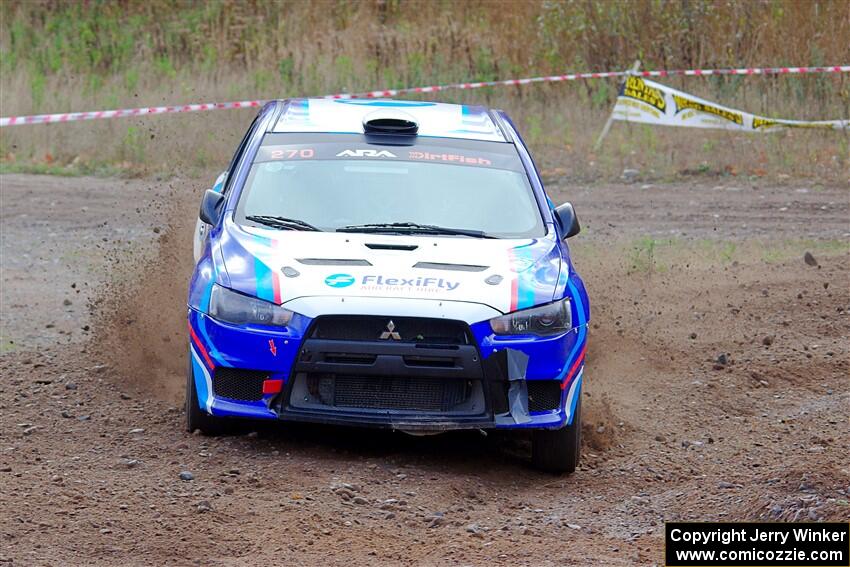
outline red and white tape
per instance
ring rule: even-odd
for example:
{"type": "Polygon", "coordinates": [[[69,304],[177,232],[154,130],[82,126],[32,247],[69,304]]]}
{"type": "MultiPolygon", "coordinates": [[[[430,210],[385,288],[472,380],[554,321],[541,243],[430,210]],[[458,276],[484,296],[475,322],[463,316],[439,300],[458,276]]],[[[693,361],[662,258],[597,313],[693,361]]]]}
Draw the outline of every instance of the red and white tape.
{"type": "Polygon", "coordinates": [[[83,112],[50,114],[4,117],[0,119],[0,127],[16,125],[65,122],[138,116],[172,113],[194,112],[212,110],[258,107],[267,101],[261,100],[244,101],[219,103],[208,103],[124,109],[83,112]]]}
{"type": "Polygon", "coordinates": [[[831,73],[850,72],[850,65],[846,66],[759,68],[671,70],[641,71],[634,73],[626,71],[569,74],[484,82],[465,83],[397,89],[391,89],[351,94],[341,94],[327,95],[321,98],[343,99],[364,98],[377,98],[410,94],[435,92],[454,89],[472,89],[486,87],[520,85],[545,82],[559,82],[583,79],[591,79],[620,77],[632,74],[644,77],[700,76],[723,75],[759,75],[782,74],[831,73]]]}
{"type": "MultiPolygon", "coordinates": [[[[537,83],[620,77],[630,74],[647,77],[701,76],[724,75],[770,75],[826,73],[843,73],[850,72],[850,65],[842,66],[709,69],[639,71],[635,73],[624,71],[589,73],[579,73],[482,82],[473,82],[371,91],[358,93],[343,93],[327,95],[320,98],[341,99],[381,98],[410,94],[429,93],[451,90],[461,90],[500,86],[524,85],[537,83]]],[[[0,127],[19,125],[64,122],[150,115],[258,107],[264,104],[267,100],[249,100],[235,102],[194,104],[68,113],[63,113],[5,117],[0,118],[0,127]]]]}

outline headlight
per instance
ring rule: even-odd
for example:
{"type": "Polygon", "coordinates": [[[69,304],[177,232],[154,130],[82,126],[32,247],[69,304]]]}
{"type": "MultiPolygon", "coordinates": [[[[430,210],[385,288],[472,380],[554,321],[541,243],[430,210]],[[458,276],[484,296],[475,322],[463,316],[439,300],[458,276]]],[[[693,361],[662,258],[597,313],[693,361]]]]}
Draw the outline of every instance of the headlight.
{"type": "Polygon", "coordinates": [[[253,324],[272,326],[286,326],[291,320],[293,312],[269,302],[232,291],[216,284],[212,289],[210,298],[209,313],[213,318],[226,322],[238,325],[253,324]]]}
{"type": "Polygon", "coordinates": [[[544,336],[561,334],[571,329],[572,325],[569,298],[542,306],[518,311],[489,320],[494,333],[498,335],[537,335],[544,336]]]}

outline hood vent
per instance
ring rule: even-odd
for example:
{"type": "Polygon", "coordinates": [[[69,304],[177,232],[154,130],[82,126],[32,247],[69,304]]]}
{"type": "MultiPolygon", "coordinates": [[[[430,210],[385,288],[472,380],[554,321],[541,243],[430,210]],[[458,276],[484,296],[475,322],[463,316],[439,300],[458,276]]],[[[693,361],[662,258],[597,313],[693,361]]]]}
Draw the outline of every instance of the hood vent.
{"type": "Polygon", "coordinates": [[[409,251],[413,251],[417,249],[418,245],[385,244],[382,243],[366,243],[365,246],[370,249],[375,250],[392,250],[409,251]]]}
{"type": "Polygon", "coordinates": [[[373,266],[370,262],[364,259],[348,259],[304,258],[295,259],[300,263],[305,265],[326,266],[373,266]]]}
{"type": "Polygon", "coordinates": [[[485,266],[462,264],[445,263],[425,262],[418,262],[413,266],[414,268],[438,270],[474,272],[479,272],[487,270],[490,266],[485,266]]]}

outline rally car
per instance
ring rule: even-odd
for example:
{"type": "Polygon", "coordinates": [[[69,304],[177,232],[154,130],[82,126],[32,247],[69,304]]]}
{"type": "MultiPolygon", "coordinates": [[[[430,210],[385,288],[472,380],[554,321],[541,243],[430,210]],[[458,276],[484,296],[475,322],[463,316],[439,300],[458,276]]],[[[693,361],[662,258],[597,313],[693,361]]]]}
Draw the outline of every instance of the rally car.
{"type": "Polygon", "coordinates": [[[531,156],[506,113],[475,106],[392,100],[292,99],[270,102],[262,108],[243,138],[227,170],[203,196],[195,238],[196,263],[188,295],[189,361],[186,404],[187,428],[211,435],[225,431],[236,417],[382,427],[415,433],[465,429],[532,429],[532,462],[540,469],[570,473],[577,467],[580,451],[582,385],[590,307],[582,280],[573,268],[566,241],[581,230],[571,203],[557,207],[548,199],[531,156]]]}

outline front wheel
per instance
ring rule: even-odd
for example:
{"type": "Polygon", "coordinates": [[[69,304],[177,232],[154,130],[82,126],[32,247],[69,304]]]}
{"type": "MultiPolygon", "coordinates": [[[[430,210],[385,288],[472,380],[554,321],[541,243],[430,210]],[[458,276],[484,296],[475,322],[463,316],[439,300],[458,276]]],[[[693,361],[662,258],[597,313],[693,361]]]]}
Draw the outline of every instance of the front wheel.
{"type": "Polygon", "coordinates": [[[228,424],[224,418],[212,416],[201,409],[194,380],[192,363],[190,354],[187,371],[186,392],[185,401],[186,427],[187,431],[191,433],[198,429],[203,435],[216,435],[227,433],[229,429],[228,424]]]}
{"type": "Polygon", "coordinates": [[[532,445],[532,462],[535,468],[548,472],[570,474],[574,472],[580,459],[581,435],[581,398],[579,397],[576,406],[575,414],[571,424],[556,430],[533,430],[532,445]]]}

